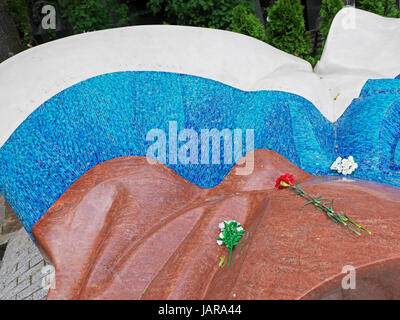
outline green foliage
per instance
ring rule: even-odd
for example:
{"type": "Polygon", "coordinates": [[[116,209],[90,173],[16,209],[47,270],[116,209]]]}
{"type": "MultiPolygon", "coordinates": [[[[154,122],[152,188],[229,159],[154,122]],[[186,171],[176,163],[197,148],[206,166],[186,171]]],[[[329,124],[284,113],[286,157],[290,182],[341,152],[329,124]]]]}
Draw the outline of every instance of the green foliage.
{"type": "Polygon", "coordinates": [[[288,53],[293,54],[306,60],[313,64],[314,60],[310,55],[312,48],[310,36],[306,31],[303,13],[303,7],[298,0],[277,0],[274,4],[268,11],[268,15],[269,21],[266,28],[267,42],[273,46],[288,53]]]}
{"type": "Polygon", "coordinates": [[[361,0],[360,3],[360,9],[361,9],[374,13],[381,15],[384,15],[385,10],[383,1],[369,0],[361,0]]]}
{"type": "Polygon", "coordinates": [[[232,21],[232,9],[238,5],[241,4],[249,9],[253,9],[253,1],[243,0],[149,0],[147,6],[152,10],[153,14],[160,14],[166,23],[170,24],[185,25],[230,30],[230,26],[232,21]]]}
{"type": "Polygon", "coordinates": [[[258,39],[262,41],[266,41],[265,31],[263,26],[256,16],[248,11],[243,5],[238,5],[233,9],[232,14],[232,19],[231,30],[235,32],[247,35],[258,39]]]}
{"type": "Polygon", "coordinates": [[[361,0],[360,3],[360,9],[362,9],[382,16],[393,17],[399,17],[399,10],[396,8],[395,3],[396,5],[396,0],[361,0]]]}
{"type": "Polygon", "coordinates": [[[85,32],[123,26],[127,24],[128,20],[128,6],[119,2],[118,0],[106,0],[102,1],[96,0],[88,0],[84,1],[76,0],[58,0],[63,13],[63,17],[66,18],[73,28],[73,33],[77,34],[85,32]]]}
{"type": "Polygon", "coordinates": [[[396,6],[396,0],[386,0],[384,1],[385,5],[385,10],[384,15],[388,17],[400,17],[400,11],[396,6]]]}
{"type": "Polygon", "coordinates": [[[13,19],[21,38],[22,46],[26,47],[29,42],[33,40],[32,32],[29,20],[28,8],[25,0],[7,0],[7,7],[10,14],[13,19]]]}
{"type": "Polygon", "coordinates": [[[342,211],[338,212],[333,209],[333,200],[329,202],[324,202],[327,200],[320,196],[316,197],[311,197],[308,193],[301,189],[299,185],[296,185],[288,187],[295,192],[295,194],[300,196],[306,199],[307,201],[303,206],[303,208],[308,205],[314,205],[315,208],[325,213],[333,222],[338,223],[342,225],[358,235],[361,235],[359,231],[364,231],[371,235],[371,232],[360,225],[353,221],[342,211]]]}

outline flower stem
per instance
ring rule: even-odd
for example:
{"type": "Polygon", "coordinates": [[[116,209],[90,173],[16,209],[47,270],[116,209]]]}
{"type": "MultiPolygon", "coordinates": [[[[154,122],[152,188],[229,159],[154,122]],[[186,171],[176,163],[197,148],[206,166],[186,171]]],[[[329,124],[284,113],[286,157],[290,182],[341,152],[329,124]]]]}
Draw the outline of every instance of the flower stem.
{"type": "Polygon", "coordinates": [[[232,253],[232,249],[234,248],[230,248],[230,253],[229,257],[228,266],[230,266],[231,257],[232,253]]]}
{"type": "Polygon", "coordinates": [[[331,205],[330,208],[326,206],[326,203],[322,203],[319,201],[325,200],[320,197],[314,198],[308,194],[297,185],[291,185],[289,189],[296,190],[296,194],[297,194],[308,200],[308,201],[304,206],[312,203],[316,208],[326,213],[329,218],[336,223],[340,223],[358,235],[361,234],[348,225],[351,224],[355,226],[359,229],[371,234],[371,232],[354,222],[349,218],[348,218],[344,212],[338,213],[333,210],[333,201],[328,203],[331,205]]]}

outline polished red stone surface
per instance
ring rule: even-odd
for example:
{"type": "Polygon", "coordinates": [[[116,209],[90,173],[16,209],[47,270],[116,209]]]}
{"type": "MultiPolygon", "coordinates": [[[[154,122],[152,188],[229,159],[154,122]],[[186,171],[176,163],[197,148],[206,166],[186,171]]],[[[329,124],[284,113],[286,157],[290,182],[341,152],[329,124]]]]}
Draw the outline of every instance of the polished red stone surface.
{"type": "Polygon", "coordinates": [[[400,299],[400,189],[383,185],[352,180],[313,177],[302,171],[278,154],[267,150],[255,150],[255,169],[251,175],[237,176],[233,170],[221,184],[213,189],[202,189],[190,183],[162,164],[150,165],[143,157],[124,157],[105,162],[89,171],[67,190],[33,228],[34,237],[42,252],[56,267],[56,288],[49,291],[48,299],[366,299],[371,298],[400,299]],[[293,174],[304,190],[313,195],[335,200],[335,208],[346,212],[348,216],[371,231],[358,236],[341,226],[334,223],[322,212],[310,206],[301,208],[305,201],[288,190],[274,190],[276,177],[286,173],[293,174]],[[218,222],[233,219],[239,221],[247,231],[233,252],[231,266],[218,267],[220,257],[229,255],[227,249],[217,245],[218,222]],[[342,268],[349,264],[356,268],[356,290],[341,289],[342,268]]]}

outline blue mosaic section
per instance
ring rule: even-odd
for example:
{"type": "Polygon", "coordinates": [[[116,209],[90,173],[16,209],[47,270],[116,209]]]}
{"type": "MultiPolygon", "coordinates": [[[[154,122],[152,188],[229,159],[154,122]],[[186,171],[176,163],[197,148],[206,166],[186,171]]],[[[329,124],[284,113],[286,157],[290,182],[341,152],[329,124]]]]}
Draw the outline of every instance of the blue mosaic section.
{"type": "MultiPolygon", "coordinates": [[[[353,155],[360,165],[355,174],[357,178],[373,180],[400,186],[400,178],[397,171],[400,163],[398,142],[400,134],[399,119],[399,96],[400,80],[376,80],[367,82],[359,98],[354,101],[337,123],[332,124],[306,99],[288,92],[268,91],[246,92],[209,79],[173,73],[155,72],[118,72],[92,78],[75,85],[59,93],[35,110],[18,128],[0,150],[0,191],[18,214],[25,228],[30,232],[31,228],[59,197],[84,173],[99,163],[118,157],[133,155],[145,156],[148,149],[154,142],[146,140],[146,134],[152,129],[158,128],[164,131],[168,139],[170,122],[177,122],[178,130],[191,128],[200,135],[202,129],[241,129],[243,133],[242,155],[250,150],[261,148],[274,150],[310,174],[335,175],[328,169],[338,155],[344,156],[353,155]],[[254,146],[246,150],[246,129],[254,129],[254,146]]],[[[225,150],[222,146],[220,156],[222,164],[172,164],[167,151],[166,164],[183,177],[201,187],[210,188],[221,182],[236,163],[224,164],[225,150]]],[[[199,147],[199,162],[203,153],[199,147]]]]}
{"type": "Polygon", "coordinates": [[[382,93],[387,94],[399,94],[400,92],[400,77],[399,79],[395,78],[397,79],[386,79],[372,80],[368,80],[362,89],[360,94],[360,98],[361,98],[382,93]]]}
{"type": "Polygon", "coordinates": [[[361,93],[360,98],[354,100],[352,104],[338,120],[336,124],[337,128],[336,132],[338,148],[336,152],[340,155],[352,155],[360,166],[355,172],[354,176],[361,179],[375,181],[393,185],[400,186],[400,168],[399,163],[398,144],[400,136],[400,80],[396,79],[384,79],[380,80],[369,80],[366,84],[361,93]]]}
{"type": "Polygon", "coordinates": [[[394,156],[392,169],[397,170],[397,171],[400,170],[400,141],[398,138],[394,153],[394,156]]]}

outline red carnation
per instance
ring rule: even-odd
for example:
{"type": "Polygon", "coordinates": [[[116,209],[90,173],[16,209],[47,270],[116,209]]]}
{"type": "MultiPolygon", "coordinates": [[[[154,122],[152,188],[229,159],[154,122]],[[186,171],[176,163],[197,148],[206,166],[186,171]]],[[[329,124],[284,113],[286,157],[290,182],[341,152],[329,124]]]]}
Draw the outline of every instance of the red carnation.
{"type": "Polygon", "coordinates": [[[286,173],[287,174],[280,176],[281,177],[277,178],[275,188],[280,189],[288,188],[289,186],[294,185],[295,185],[295,180],[293,176],[293,175],[286,173]]]}

